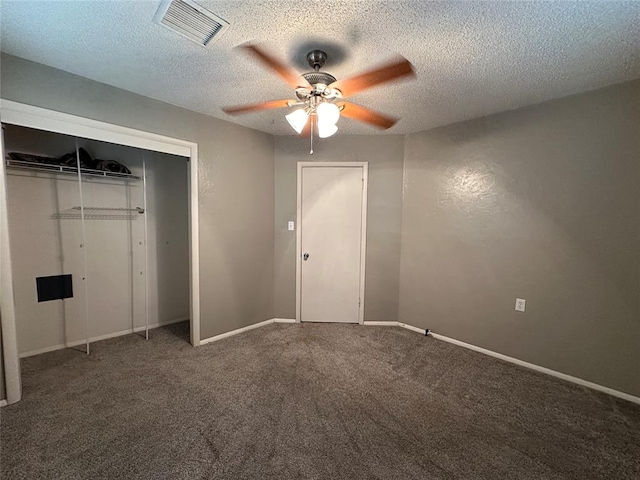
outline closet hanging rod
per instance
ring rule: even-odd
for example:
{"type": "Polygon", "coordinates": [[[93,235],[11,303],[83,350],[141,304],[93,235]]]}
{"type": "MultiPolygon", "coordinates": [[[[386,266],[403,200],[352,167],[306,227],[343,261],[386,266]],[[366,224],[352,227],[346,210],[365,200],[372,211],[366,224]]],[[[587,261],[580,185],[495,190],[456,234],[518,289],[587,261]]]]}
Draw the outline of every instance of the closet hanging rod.
{"type": "MultiPolygon", "coordinates": [[[[77,167],[57,164],[48,164],[14,160],[6,158],[5,163],[7,168],[14,169],[27,170],[45,172],[56,174],[77,175],[77,167]]],[[[142,177],[131,174],[83,168],[82,168],[81,167],[80,172],[83,176],[91,176],[103,178],[137,181],[142,177]]]]}
{"type": "MultiPolygon", "coordinates": [[[[115,215],[93,214],[85,214],[84,217],[85,220],[136,220],[138,216],[130,215],[115,215]]],[[[80,213],[75,214],[69,213],[58,213],[51,216],[52,219],[69,220],[81,220],[82,218],[80,213]]]]}
{"type": "MultiPolygon", "coordinates": [[[[122,212],[136,212],[140,214],[144,214],[144,209],[140,207],[129,208],[117,207],[91,207],[85,206],[84,211],[99,211],[122,212]]],[[[82,210],[82,206],[74,206],[70,209],[80,211],[82,210]]]]}

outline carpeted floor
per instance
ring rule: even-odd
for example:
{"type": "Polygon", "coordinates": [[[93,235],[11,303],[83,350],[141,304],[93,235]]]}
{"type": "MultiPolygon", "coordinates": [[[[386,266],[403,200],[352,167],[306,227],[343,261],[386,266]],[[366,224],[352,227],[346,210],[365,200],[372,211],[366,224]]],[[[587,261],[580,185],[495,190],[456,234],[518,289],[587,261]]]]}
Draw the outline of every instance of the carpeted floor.
{"type": "Polygon", "coordinates": [[[0,410],[1,472],[5,479],[395,479],[640,479],[640,407],[397,327],[367,327],[335,324],[271,325],[198,348],[188,345],[186,323],[154,330],[149,341],[133,335],[95,343],[90,356],[70,349],[24,359],[23,363],[24,401],[0,410]]]}

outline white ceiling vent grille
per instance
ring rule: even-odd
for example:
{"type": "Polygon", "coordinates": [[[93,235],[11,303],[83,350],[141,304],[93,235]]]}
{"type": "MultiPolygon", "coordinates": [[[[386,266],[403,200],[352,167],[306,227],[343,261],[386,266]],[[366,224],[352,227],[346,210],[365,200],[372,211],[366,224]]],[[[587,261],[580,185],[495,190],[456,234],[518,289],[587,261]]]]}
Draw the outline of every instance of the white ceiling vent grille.
{"type": "Polygon", "coordinates": [[[214,39],[218,39],[222,35],[229,25],[229,23],[205,9],[191,0],[163,0],[154,18],[155,22],[172,30],[186,38],[202,46],[208,46],[212,44],[214,39]]]}

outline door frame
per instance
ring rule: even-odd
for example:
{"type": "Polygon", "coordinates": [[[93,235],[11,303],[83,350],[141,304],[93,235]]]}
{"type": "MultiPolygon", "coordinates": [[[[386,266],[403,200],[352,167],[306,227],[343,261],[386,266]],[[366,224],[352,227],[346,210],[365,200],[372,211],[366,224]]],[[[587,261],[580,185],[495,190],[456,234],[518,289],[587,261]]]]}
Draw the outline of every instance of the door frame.
{"type": "MultiPolygon", "coordinates": [[[[0,122],[58,133],[187,157],[189,169],[188,182],[190,286],[190,340],[192,345],[196,346],[200,345],[200,302],[199,245],[198,176],[198,144],[196,143],[121,126],[7,100],[0,98],[0,122]]],[[[5,369],[11,369],[5,377],[7,389],[8,404],[20,400],[18,356],[15,335],[3,336],[3,347],[7,342],[11,343],[9,351],[3,348],[4,355],[10,354],[16,361],[4,362],[5,369]]],[[[2,306],[13,311],[14,307],[13,293],[8,287],[11,283],[11,272],[3,267],[3,274],[2,291],[2,306]]],[[[15,320],[14,315],[2,316],[3,335],[6,328],[15,333],[15,320]]],[[[0,180],[4,180],[5,166],[3,157],[0,167],[0,180]]],[[[2,241],[2,253],[8,255],[10,246],[2,241]]],[[[6,193],[0,189],[2,196],[6,193]]]]}
{"type": "Polygon", "coordinates": [[[302,277],[301,273],[302,263],[302,253],[301,249],[302,231],[302,168],[351,167],[363,167],[363,173],[362,206],[361,239],[360,280],[359,296],[360,294],[359,316],[358,323],[363,325],[364,321],[365,297],[365,282],[367,223],[368,176],[368,162],[319,162],[301,161],[297,163],[297,197],[296,220],[297,224],[296,233],[296,323],[301,323],[301,285],[302,277]]]}

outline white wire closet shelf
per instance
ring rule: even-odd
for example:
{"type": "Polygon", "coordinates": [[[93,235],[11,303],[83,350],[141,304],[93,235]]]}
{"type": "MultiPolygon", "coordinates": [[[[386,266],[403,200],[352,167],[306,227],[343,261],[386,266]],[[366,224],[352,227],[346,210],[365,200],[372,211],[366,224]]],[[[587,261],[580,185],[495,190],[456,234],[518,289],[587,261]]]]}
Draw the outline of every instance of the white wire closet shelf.
{"type": "Polygon", "coordinates": [[[79,206],[75,206],[68,209],[52,215],[52,218],[57,219],[76,219],[80,220],[83,218],[82,214],[84,210],[84,220],[135,220],[137,217],[145,212],[143,208],[139,207],[130,208],[114,207],[85,207],[83,209],[79,206]]]}
{"type": "MultiPolygon", "coordinates": [[[[56,174],[77,175],[78,171],[77,166],[71,166],[55,164],[36,163],[27,161],[15,160],[7,158],[5,161],[7,168],[12,169],[46,172],[56,174]]],[[[85,176],[136,181],[141,180],[141,177],[131,174],[91,169],[81,168],[80,173],[85,176]]]]}

